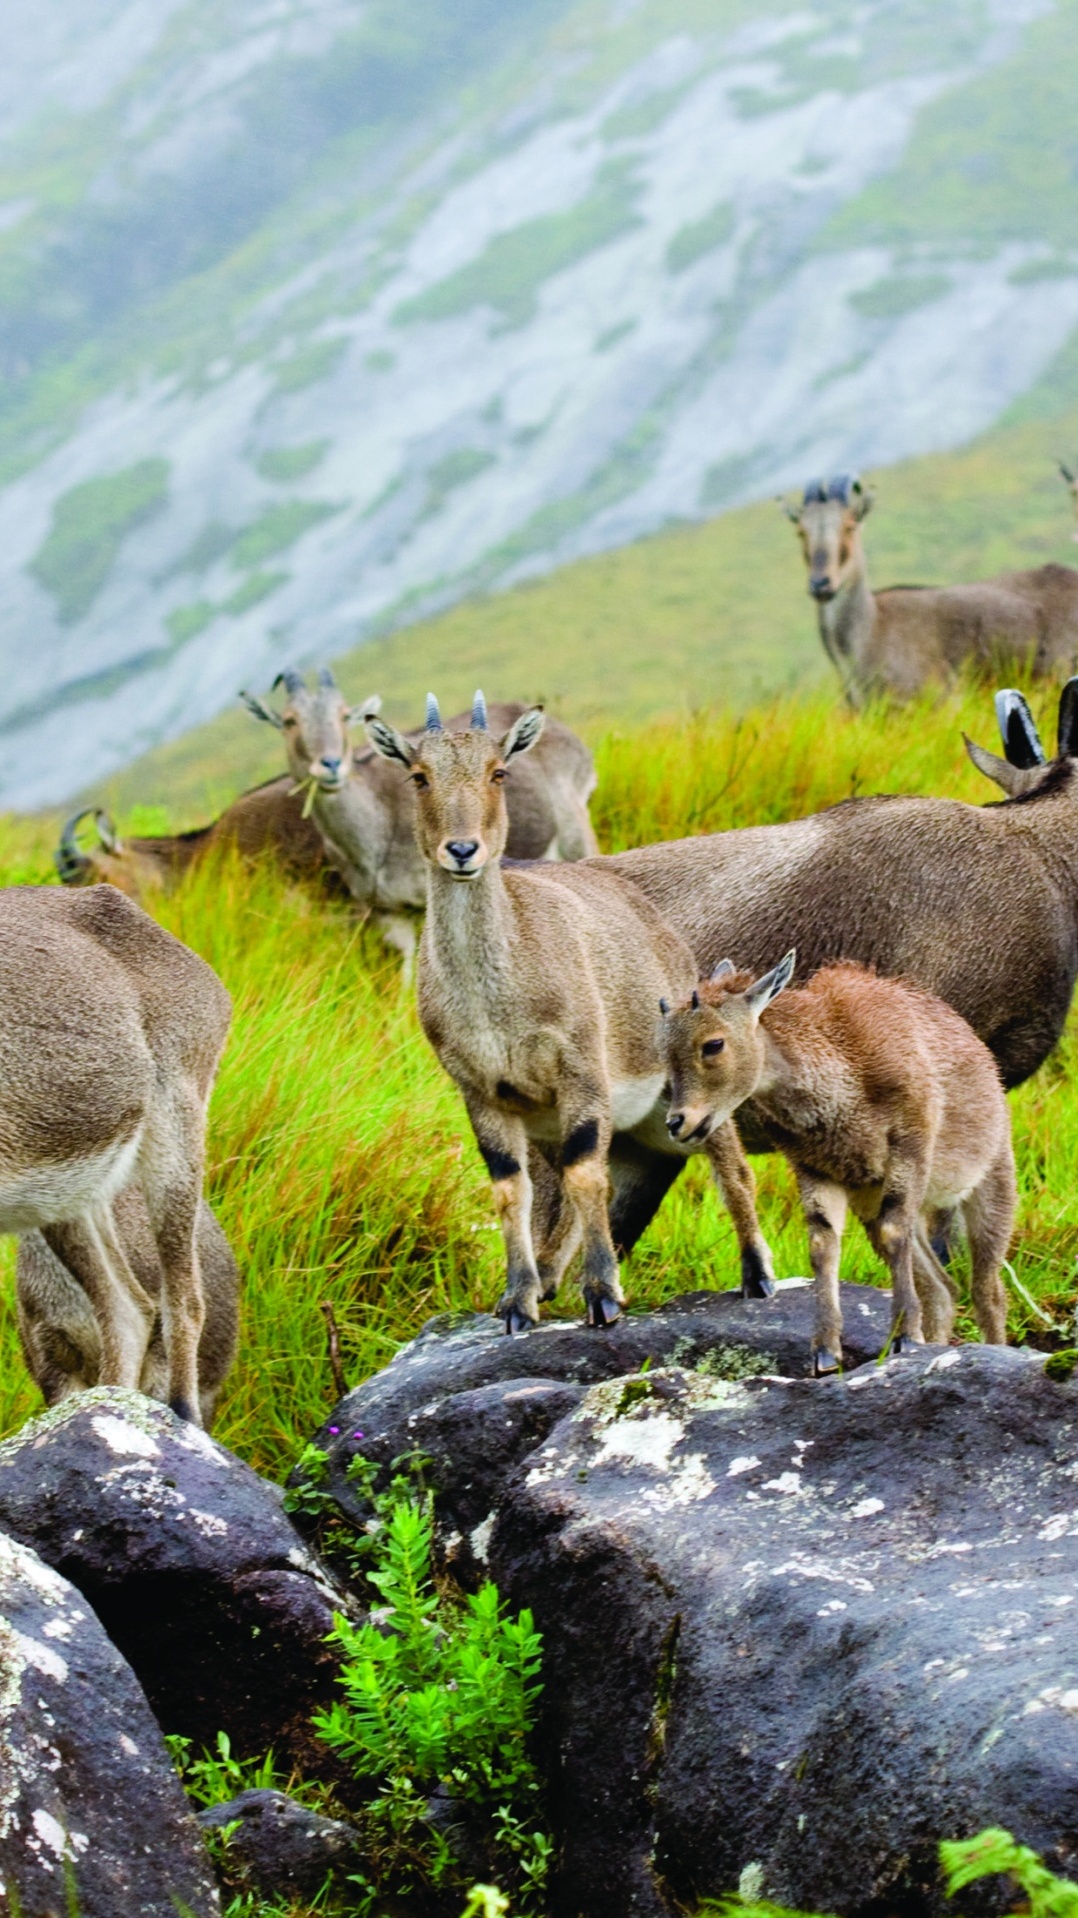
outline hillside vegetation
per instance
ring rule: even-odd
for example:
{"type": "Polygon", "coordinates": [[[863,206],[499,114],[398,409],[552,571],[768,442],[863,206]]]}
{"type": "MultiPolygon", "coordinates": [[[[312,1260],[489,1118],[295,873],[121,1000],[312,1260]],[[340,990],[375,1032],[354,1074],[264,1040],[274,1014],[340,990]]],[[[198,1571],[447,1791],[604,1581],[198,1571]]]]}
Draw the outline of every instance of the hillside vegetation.
{"type": "MultiPolygon", "coordinates": [[[[468,704],[477,684],[491,697],[540,699],[596,740],[609,725],[632,727],[717,707],[741,709],[795,687],[825,689],[834,683],[822,653],[796,538],[775,504],[769,501],[580,561],[505,593],[467,602],[438,617],[358,648],[335,661],[342,686],[356,700],[378,691],[395,722],[417,724],[427,689],[436,690],[447,713],[468,704]]],[[[1007,422],[959,452],[908,460],[874,475],[879,495],[865,532],[871,577],[878,586],[895,582],[952,583],[1053,560],[1078,565],[1072,505],[1057,472],[1057,459],[1078,457],[1078,403],[1057,417],[1041,417],[1035,395],[1007,422]]],[[[135,762],[121,774],[90,789],[124,817],[132,807],[165,807],[186,826],[209,817],[243,788],[284,769],[279,737],[237,707],[135,762]]]]}
{"type": "MultiPolygon", "coordinates": [[[[356,1381],[378,1366],[435,1311],[491,1308],[500,1292],[502,1257],[487,1181],[459,1099],[419,1031],[412,996],[401,991],[398,969],[343,905],[289,886],[274,873],[229,862],[197,873],[153,911],[215,966],[234,996],[234,1022],[212,1107],[209,1189],[245,1274],[240,1358],[225,1394],[218,1436],[266,1473],[284,1473],[333,1398],[320,1303],[331,1301],[341,1328],[347,1373],[356,1381]]],[[[599,742],[595,820],[604,848],[794,816],[875,789],[929,792],[985,801],[995,793],[965,760],[960,731],[994,744],[990,687],[973,684],[960,693],[929,697],[904,711],[844,712],[827,690],[750,707],[739,717],[707,714],[609,733],[599,742]]],[[[1034,1081],[1011,1097],[1022,1191],[1013,1263],[1019,1279],[1057,1318],[1073,1304],[1078,1236],[1078,1100],[1073,1079],[1078,1023],[1034,1081]]],[[[739,1273],[733,1235],[697,1161],[678,1184],[626,1269],[627,1294],[638,1308],[704,1284],[731,1286],[739,1273]]],[[[791,1178],[776,1160],[758,1160],[762,1219],[783,1273],[804,1272],[807,1252],[791,1178]]],[[[15,1242],[6,1240],[0,1334],[0,1430],[11,1430],[38,1402],[18,1355],[11,1284],[15,1242]]],[[[0,861],[7,879],[48,878],[47,838],[36,821],[8,821],[0,841],[0,861]]],[[[880,1272],[852,1227],[843,1263],[846,1277],[879,1280],[880,1272]]],[[[1044,1329],[1015,1297],[1011,1336],[1044,1329]]],[[[1055,695],[1033,693],[1047,739],[1053,737],[1055,695]]],[[[575,1317],[581,1302],[570,1281],[557,1309],[575,1317]]]]}

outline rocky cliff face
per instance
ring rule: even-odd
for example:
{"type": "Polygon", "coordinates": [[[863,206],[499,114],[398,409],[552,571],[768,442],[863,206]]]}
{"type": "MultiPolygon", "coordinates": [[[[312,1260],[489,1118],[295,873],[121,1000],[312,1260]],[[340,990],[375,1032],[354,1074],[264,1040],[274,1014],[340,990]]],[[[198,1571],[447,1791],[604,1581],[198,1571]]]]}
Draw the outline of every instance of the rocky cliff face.
{"type": "Polygon", "coordinates": [[[104,6],[59,0],[40,31],[13,15],[0,26],[0,480],[0,616],[5,668],[0,696],[0,804],[52,802],[228,703],[238,688],[462,595],[774,490],[817,470],[874,464],[968,439],[1044,376],[1078,322],[1078,261],[1068,247],[1075,184],[1062,154],[1074,0],[960,0],[943,23],[914,0],[745,6],[738,0],[625,0],[606,6],[420,2],[403,27],[389,0],[104,6]]]}

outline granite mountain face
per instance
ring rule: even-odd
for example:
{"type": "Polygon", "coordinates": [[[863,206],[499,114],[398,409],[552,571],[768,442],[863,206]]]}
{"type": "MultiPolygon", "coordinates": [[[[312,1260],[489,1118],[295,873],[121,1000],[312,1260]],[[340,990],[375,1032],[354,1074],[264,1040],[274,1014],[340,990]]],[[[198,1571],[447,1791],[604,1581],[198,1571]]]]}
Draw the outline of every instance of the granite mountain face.
{"type": "Polygon", "coordinates": [[[132,0],[119,11],[96,0],[53,0],[47,16],[0,22],[0,804],[55,802],[220,708],[285,664],[323,659],[424,611],[828,471],[959,445],[1030,395],[1050,395],[1078,320],[1078,168],[1069,112],[1078,73],[1076,0],[958,0],[945,14],[920,0],[767,0],[416,0],[404,20],[389,0],[132,0]]]}

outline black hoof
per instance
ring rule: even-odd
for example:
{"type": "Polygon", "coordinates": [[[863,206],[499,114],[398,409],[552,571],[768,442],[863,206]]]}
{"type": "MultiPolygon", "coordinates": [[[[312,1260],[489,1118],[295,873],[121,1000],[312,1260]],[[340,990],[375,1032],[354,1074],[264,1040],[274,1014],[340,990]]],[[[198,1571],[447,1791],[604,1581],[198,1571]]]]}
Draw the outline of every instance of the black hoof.
{"type": "Polygon", "coordinates": [[[841,1358],[833,1353],[824,1349],[818,1349],[814,1354],[814,1374],[817,1378],[831,1376],[840,1372],[842,1368],[841,1358]]]}
{"type": "Polygon", "coordinates": [[[170,1400],[170,1409],[176,1416],[185,1421],[198,1424],[198,1414],[185,1397],[178,1397],[170,1400]]]}
{"type": "Polygon", "coordinates": [[[528,1332],[538,1323],[537,1319],[529,1318],[522,1310],[515,1306],[510,1306],[504,1314],[505,1332],[510,1336],[517,1336],[528,1332]]]}
{"type": "Polygon", "coordinates": [[[744,1247],[741,1253],[741,1294],[744,1299],[755,1298],[768,1298],[774,1296],[776,1289],[774,1281],[769,1274],[759,1251],[753,1247],[744,1247]]]}
{"type": "Polygon", "coordinates": [[[617,1322],[621,1315],[621,1308],[617,1301],[607,1295],[599,1295],[587,1300],[587,1322],[590,1327],[598,1329],[605,1329],[617,1322]]]}
{"type": "Polygon", "coordinates": [[[908,1335],[899,1335],[894,1340],[891,1347],[892,1355],[908,1355],[918,1350],[923,1342],[914,1339],[908,1335]]]}

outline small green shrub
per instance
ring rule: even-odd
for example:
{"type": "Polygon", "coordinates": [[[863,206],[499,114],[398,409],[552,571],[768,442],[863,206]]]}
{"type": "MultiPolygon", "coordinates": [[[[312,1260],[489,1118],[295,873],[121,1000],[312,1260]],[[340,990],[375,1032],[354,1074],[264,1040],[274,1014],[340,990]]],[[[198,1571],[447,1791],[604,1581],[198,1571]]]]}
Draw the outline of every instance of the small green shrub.
{"type": "MultiPolygon", "coordinates": [[[[464,1864],[480,1851],[509,1886],[520,1913],[539,1910],[552,1846],[538,1824],[541,1786],[526,1745],[539,1691],[541,1642],[528,1611],[509,1619],[492,1583],[459,1603],[436,1592],[432,1574],[432,1515],[430,1498],[393,1495],[381,1502],[382,1520],[365,1575],[380,1603],[377,1622],[356,1626],[339,1616],[333,1632],[343,1656],[340,1681],[344,1697],[314,1719],[321,1737],[353,1766],[370,1793],[358,1817],[370,1861],[370,1879],[359,1884],[358,1914],[367,1918],[387,1900],[429,1887],[467,1892],[475,1873],[464,1864]]],[[[489,1888],[471,1887],[470,1912],[490,1911],[489,1888]]]]}
{"type": "Polygon", "coordinates": [[[248,576],[231,596],[223,602],[221,610],[238,617],[279,589],[291,576],[285,572],[270,572],[256,571],[248,576]]]}
{"type": "Polygon", "coordinates": [[[233,547],[233,562],[238,569],[258,565],[266,559],[289,548],[311,528],[341,509],[331,503],[290,500],[269,506],[256,520],[237,535],[233,547]]]}
{"type": "Polygon", "coordinates": [[[166,616],[165,625],[173,644],[179,646],[203,631],[216,616],[218,610],[212,602],[203,599],[178,607],[166,616]]]}
{"type": "Polygon", "coordinates": [[[275,482],[289,482],[302,478],[320,463],[329,447],[330,442],[324,439],[290,447],[280,447],[264,451],[256,461],[256,469],[260,476],[275,482]]]}
{"type": "Polygon", "coordinates": [[[61,623],[72,624],[85,616],[102,589],[125,537],[163,508],[167,495],[170,466],[166,459],[146,459],[118,473],[88,480],[64,493],[54,502],[52,527],[27,569],[55,599],[61,623]]]}
{"type": "Polygon", "coordinates": [[[682,226],[672,237],[666,249],[666,265],[670,273],[677,274],[685,270],[699,258],[725,244],[733,234],[735,223],[735,211],[732,202],[722,201],[717,204],[699,221],[682,226]]]}
{"type": "Polygon", "coordinates": [[[939,1855],[946,1877],[947,1895],[952,1897],[970,1885],[987,1877],[1005,1875],[1011,1878],[1022,1895],[1022,1909],[1032,1918],[1078,1918],[1078,1884],[1052,1873],[1035,1851],[1016,1842],[1011,1833],[1002,1828],[987,1828],[969,1840],[940,1842],[939,1855]]]}
{"type": "Polygon", "coordinates": [[[336,368],[348,348],[349,338],[340,336],[327,340],[315,342],[275,366],[275,391],[280,394],[291,394],[329,377],[336,368]]]}
{"type": "Polygon", "coordinates": [[[872,319],[900,318],[909,312],[936,299],[949,290],[950,282],[946,276],[938,273],[918,276],[901,275],[882,279],[849,296],[849,304],[863,316],[872,319]]]}

